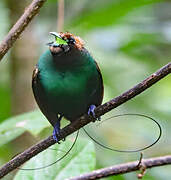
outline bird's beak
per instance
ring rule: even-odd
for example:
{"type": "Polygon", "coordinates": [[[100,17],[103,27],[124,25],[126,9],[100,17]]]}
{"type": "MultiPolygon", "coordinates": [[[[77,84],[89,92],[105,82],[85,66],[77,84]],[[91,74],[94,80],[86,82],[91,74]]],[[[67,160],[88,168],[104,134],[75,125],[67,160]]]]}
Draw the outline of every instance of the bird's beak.
{"type": "Polygon", "coordinates": [[[54,38],[57,39],[57,38],[62,39],[60,35],[58,34],[60,33],[52,32],[48,32],[52,35],[56,37],[54,38]]]}

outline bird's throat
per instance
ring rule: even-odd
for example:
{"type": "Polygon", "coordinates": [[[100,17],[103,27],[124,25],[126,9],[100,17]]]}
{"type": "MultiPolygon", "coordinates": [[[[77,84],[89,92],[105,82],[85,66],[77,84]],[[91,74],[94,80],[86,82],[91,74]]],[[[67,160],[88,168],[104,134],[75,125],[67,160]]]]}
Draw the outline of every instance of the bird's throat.
{"type": "Polygon", "coordinates": [[[74,47],[69,47],[69,49],[65,51],[65,49],[60,49],[60,47],[57,49],[58,53],[52,53],[52,52],[51,50],[53,61],[57,69],[59,68],[66,69],[74,68],[82,66],[85,62],[84,61],[83,55],[84,53],[76,48],[74,47]]]}

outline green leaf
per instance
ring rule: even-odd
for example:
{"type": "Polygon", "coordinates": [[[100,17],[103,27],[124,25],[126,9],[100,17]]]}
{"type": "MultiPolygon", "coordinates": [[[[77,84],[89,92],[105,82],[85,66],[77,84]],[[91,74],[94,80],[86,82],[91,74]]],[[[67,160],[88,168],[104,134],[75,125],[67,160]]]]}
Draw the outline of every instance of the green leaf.
{"type": "MultiPolygon", "coordinates": [[[[95,149],[93,144],[90,140],[82,139],[78,139],[76,143],[72,150],[70,152],[65,158],[53,165],[44,169],[40,170],[25,171],[19,170],[14,179],[14,180],[29,179],[29,180],[38,179],[35,177],[39,177],[39,179],[44,180],[62,180],[70,177],[77,176],[83,173],[85,173],[91,171],[95,169],[96,160],[95,155],[95,149]]],[[[26,163],[22,168],[34,168],[41,167],[45,166],[54,162],[61,157],[66,153],[73,143],[73,141],[69,140],[65,140],[67,141],[60,143],[62,144],[56,144],[52,146],[53,150],[52,149],[48,149],[44,151],[26,163]]]]}
{"type": "Polygon", "coordinates": [[[138,60],[145,61],[149,64],[149,68],[151,65],[152,67],[156,66],[155,69],[162,65],[161,62],[164,61],[167,63],[170,59],[171,53],[170,51],[171,47],[171,43],[167,41],[167,39],[161,34],[163,33],[156,33],[152,32],[154,33],[136,33],[134,34],[129,42],[127,42],[120,47],[120,50],[132,58],[136,58],[138,60]]]}
{"type": "Polygon", "coordinates": [[[47,120],[43,115],[41,112],[36,110],[36,111],[31,112],[20,115],[10,118],[6,120],[2,123],[0,125],[0,137],[1,141],[0,142],[0,146],[7,143],[12,140],[24,133],[25,131],[29,131],[32,134],[36,136],[37,135],[45,128],[49,126],[51,126],[50,125],[47,120]]]}
{"type": "MultiPolygon", "coordinates": [[[[0,102],[3,102],[3,105],[1,105],[0,110],[0,122],[4,121],[4,119],[8,118],[10,115],[11,102],[10,101],[10,91],[9,86],[4,83],[4,85],[1,81],[0,83],[1,84],[0,91],[0,102]]],[[[0,70],[2,73],[1,69],[0,70]]]]}
{"type": "Polygon", "coordinates": [[[70,28],[78,27],[82,30],[90,30],[94,28],[107,26],[111,25],[116,24],[120,21],[121,18],[125,16],[130,12],[136,9],[145,5],[156,3],[160,2],[162,0],[137,0],[139,1],[131,0],[121,0],[119,1],[114,1],[106,6],[105,5],[101,8],[91,9],[91,11],[84,13],[83,11],[83,14],[78,16],[74,20],[70,22],[70,28]]]}

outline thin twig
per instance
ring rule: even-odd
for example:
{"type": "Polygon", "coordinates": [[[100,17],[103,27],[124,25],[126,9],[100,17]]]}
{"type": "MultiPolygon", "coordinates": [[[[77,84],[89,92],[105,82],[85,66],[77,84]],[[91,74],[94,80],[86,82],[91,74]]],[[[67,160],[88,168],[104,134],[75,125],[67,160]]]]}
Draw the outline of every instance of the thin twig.
{"type": "Polygon", "coordinates": [[[33,0],[31,4],[28,6],[23,14],[12,28],[2,42],[1,41],[0,48],[0,61],[12,46],[14,42],[18,39],[20,35],[24,30],[28,24],[29,24],[36,14],[38,14],[39,10],[43,5],[46,1],[47,0],[33,0]]]}
{"type": "Polygon", "coordinates": [[[137,165],[139,168],[141,166],[143,157],[143,153],[141,151],[140,153],[140,157],[139,161],[137,165]]]}
{"type": "Polygon", "coordinates": [[[143,154],[141,151],[140,155],[140,159],[137,166],[138,166],[138,168],[140,172],[140,173],[137,174],[137,178],[139,179],[142,179],[145,174],[147,168],[144,163],[143,158],[143,154]]]}
{"type": "MultiPolygon", "coordinates": [[[[114,175],[124,174],[129,172],[133,172],[134,171],[139,170],[140,167],[136,165],[140,162],[137,161],[133,161],[135,162],[131,162],[117,165],[101,169],[95,170],[89,173],[81,175],[77,177],[74,177],[67,180],[93,180],[102,178],[114,175]]],[[[164,156],[152,158],[144,160],[143,159],[143,164],[144,164],[146,168],[150,168],[158,166],[168,165],[171,164],[171,155],[169,156],[164,156]]]]}
{"type": "MultiPolygon", "coordinates": [[[[163,67],[156,72],[154,73],[143,81],[121,95],[104,104],[100,106],[95,109],[95,113],[96,117],[99,117],[107,112],[129,100],[142,92],[146,89],[150,87],[164,77],[171,73],[171,63],[169,63],[163,67]]],[[[55,142],[52,137],[52,135],[44,140],[26,150],[22,153],[18,155],[10,161],[3,166],[0,170],[0,178],[4,177],[7,174],[24,163],[25,162],[39,153],[46,149],[50,146],[54,144],[55,144],[55,142]]],[[[59,139],[60,140],[64,139],[66,137],[79,129],[94,120],[93,118],[87,115],[85,115],[74,121],[69,125],[63,128],[61,131],[59,139]]]]}

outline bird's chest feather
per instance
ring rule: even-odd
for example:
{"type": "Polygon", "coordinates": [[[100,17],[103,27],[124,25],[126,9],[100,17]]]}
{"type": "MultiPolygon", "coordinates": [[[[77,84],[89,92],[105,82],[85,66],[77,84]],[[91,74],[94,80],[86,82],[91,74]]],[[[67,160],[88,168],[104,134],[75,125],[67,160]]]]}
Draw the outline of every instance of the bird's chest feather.
{"type": "Polygon", "coordinates": [[[98,96],[96,96],[98,90],[100,86],[100,80],[99,75],[94,62],[91,56],[86,55],[82,56],[73,56],[75,57],[71,62],[78,62],[74,64],[70,64],[70,66],[58,66],[54,63],[56,59],[57,60],[66,60],[66,58],[54,59],[52,58],[51,54],[48,53],[41,57],[38,66],[39,72],[37,84],[38,91],[42,91],[39,94],[42,98],[49,110],[56,113],[62,114],[68,119],[73,119],[77,117],[86,112],[87,112],[88,108],[91,104],[98,104],[98,96]]]}
{"type": "Polygon", "coordinates": [[[82,99],[85,95],[86,96],[87,85],[89,80],[89,76],[88,72],[86,73],[85,71],[83,72],[75,70],[76,71],[54,71],[44,72],[41,76],[40,80],[42,85],[46,92],[48,97],[60,101],[60,100],[64,101],[66,99],[73,99],[77,97],[82,99]]]}

